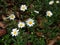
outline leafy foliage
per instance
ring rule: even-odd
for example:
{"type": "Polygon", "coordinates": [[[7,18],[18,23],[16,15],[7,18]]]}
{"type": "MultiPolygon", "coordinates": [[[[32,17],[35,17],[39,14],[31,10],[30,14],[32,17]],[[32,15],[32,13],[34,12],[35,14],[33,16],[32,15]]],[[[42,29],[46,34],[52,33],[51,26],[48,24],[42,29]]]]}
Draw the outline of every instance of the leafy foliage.
{"type": "MultiPolygon", "coordinates": [[[[13,20],[6,19],[8,20],[0,19],[0,20],[7,24],[7,27],[5,28],[7,31],[7,33],[1,37],[0,38],[0,45],[13,45],[11,44],[16,45],[30,45],[28,44],[33,45],[48,45],[47,40],[51,40],[55,38],[60,35],[60,3],[58,4],[54,3],[53,5],[49,5],[49,1],[52,1],[50,0],[0,0],[0,16],[1,18],[4,14],[4,17],[8,17],[11,13],[14,13],[16,17],[16,19],[12,21],[13,20]],[[27,26],[21,29],[19,29],[20,31],[19,35],[15,37],[13,37],[11,36],[11,32],[13,28],[18,28],[17,25],[19,20],[26,22],[24,21],[29,18],[33,18],[35,21],[35,25],[33,27],[29,27],[27,26]],[[24,4],[28,6],[28,9],[24,12],[20,10],[20,6],[23,4],[24,4]],[[46,11],[49,11],[47,10],[51,10],[53,14],[51,17],[46,16],[46,11]],[[33,11],[36,10],[40,12],[38,14],[33,11]]],[[[57,45],[60,45],[60,41],[57,40],[57,45]]],[[[56,2],[56,0],[53,1],[56,2]]]]}

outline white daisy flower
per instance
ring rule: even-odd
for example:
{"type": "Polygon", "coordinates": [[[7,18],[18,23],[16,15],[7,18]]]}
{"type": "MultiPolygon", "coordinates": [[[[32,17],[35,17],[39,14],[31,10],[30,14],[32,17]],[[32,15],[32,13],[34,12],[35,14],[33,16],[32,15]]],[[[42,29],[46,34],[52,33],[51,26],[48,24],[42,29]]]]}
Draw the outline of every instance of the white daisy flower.
{"type": "Polygon", "coordinates": [[[39,11],[34,10],[35,13],[39,14],[39,11]]]}
{"type": "Polygon", "coordinates": [[[49,2],[49,5],[51,5],[55,2],[53,0],[49,2]]]}
{"type": "Polygon", "coordinates": [[[59,1],[57,0],[56,3],[59,3],[59,1]]]}
{"type": "Polygon", "coordinates": [[[23,22],[19,22],[18,25],[19,28],[21,28],[25,27],[25,23],[23,22]]]}
{"type": "Polygon", "coordinates": [[[53,15],[51,11],[47,11],[46,13],[46,17],[47,16],[51,17],[53,15]]]}
{"type": "Polygon", "coordinates": [[[12,14],[7,18],[10,18],[10,20],[14,20],[15,19],[15,15],[13,14],[12,14]]]}
{"type": "Polygon", "coordinates": [[[23,11],[27,10],[27,6],[25,5],[21,5],[20,10],[23,11]]]}
{"type": "Polygon", "coordinates": [[[16,29],[18,28],[13,28],[15,29],[12,29],[11,35],[13,36],[17,36],[19,32],[20,31],[16,29]]]}
{"type": "Polygon", "coordinates": [[[30,27],[34,25],[35,23],[33,19],[29,18],[26,22],[26,24],[30,27]]]}

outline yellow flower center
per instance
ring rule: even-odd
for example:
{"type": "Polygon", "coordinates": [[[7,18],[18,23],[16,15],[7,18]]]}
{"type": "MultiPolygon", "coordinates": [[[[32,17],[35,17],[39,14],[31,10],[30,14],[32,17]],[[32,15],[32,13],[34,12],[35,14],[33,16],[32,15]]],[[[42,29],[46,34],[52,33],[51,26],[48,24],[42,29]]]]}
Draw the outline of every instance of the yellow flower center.
{"type": "Polygon", "coordinates": [[[14,18],[14,16],[11,16],[11,18],[14,18]]]}
{"type": "Polygon", "coordinates": [[[16,31],[14,31],[14,34],[16,34],[16,31]]]}
{"type": "Polygon", "coordinates": [[[20,24],[20,26],[23,26],[23,24],[20,24]]]}
{"type": "Polygon", "coordinates": [[[25,9],[25,7],[22,7],[22,9],[25,9]]]}
{"type": "Polygon", "coordinates": [[[50,13],[47,14],[50,16],[50,13]]]}
{"type": "Polygon", "coordinates": [[[29,24],[32,24],[32,21],[30,21],[29,24]]]}

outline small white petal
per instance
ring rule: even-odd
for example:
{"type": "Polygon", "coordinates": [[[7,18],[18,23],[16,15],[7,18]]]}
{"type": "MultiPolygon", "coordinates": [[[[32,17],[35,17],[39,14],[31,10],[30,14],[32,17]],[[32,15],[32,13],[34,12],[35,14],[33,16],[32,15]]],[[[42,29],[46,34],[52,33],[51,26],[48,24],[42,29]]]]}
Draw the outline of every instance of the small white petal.
{"type": "Polygon", "coordinates": [[[17,31],[19,31],[18,29],[17,31]]]}
{"type": "Polygon", "coordinates": [[[59,3],[59,1],[57,0],[56,3],[59,3]]]}
{"type": "Polygon", "coordinates": [[[16,31],[17,29],[18,28],[14,28],[13,30],[12,28],[12,31],[16,31]]]}
{"type": "Polygon", "coordinates": [[[50,0],[49,5],[51,5],[55,2],[53,1],[51,1],[50,0]]]}
{"type": "Polygon", "coordinates": [[[35,10],[33,11],[38,14],[40,12],[35,10]]]}

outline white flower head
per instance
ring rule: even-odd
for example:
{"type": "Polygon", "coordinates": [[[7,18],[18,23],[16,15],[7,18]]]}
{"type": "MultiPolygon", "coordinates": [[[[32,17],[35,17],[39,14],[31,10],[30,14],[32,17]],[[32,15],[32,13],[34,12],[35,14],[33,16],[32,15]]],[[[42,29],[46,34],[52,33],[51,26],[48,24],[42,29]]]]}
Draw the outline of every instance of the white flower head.
{"type": "Polygon", "coordinates": [[[21,5],[20,10],[23,11],[27,10],[27,6],[25,5],[21,5]]]}
{"type": "Polygon", "coordinates": [[[25,23],[23,22],[19,22],[18,25],[19,28],[21,28],[25,27],[25,23]]]}
{"type": "Polygon", "coordinates": [[[15,29],[12,29],[11,35],[13,36],[17,36],[19,32],[20,31],[16,29],[18,28],[13,28],[15,29]]]}
{"type": "Polygon", "coordinates": [[[46,17],[47,16],[51,17],[53,15],[51,11],[47,11],[46,13],[46,17]]]}
{"type": "Polygon", "coordinates": [[[29,18],[28,20],[27,18],[26,24],[30,27],[34,25],[35,23],[33,19],[29,18]]]}
{"type": "Polygon", "coordinates": [[[49,2],[49,5],[51,5],[55,2],[53,0],[49,2]]]}
{"type": "Polygon", "coordinates": [[[59,1],[57,0],[56,3],[59,3],[59,1]]]}
{"type": "Polygon", "coordinates": [[[10,20],[14,20],[15,19],[15,15],[13,14],[12,14],[8,17],[10,20]]]}
{"type": "Polygon", "coordinates": [[[39,14],[39,11],[34,10],[35,13],[39,14]]]}

